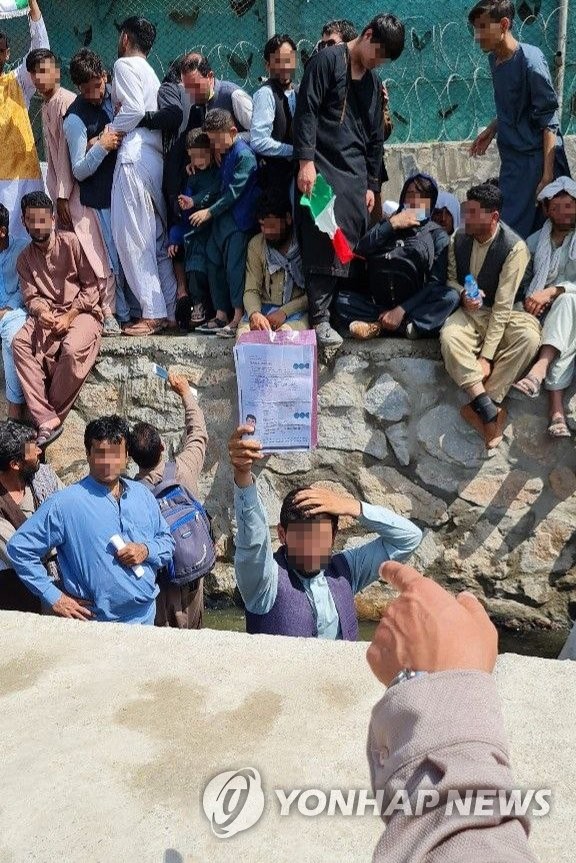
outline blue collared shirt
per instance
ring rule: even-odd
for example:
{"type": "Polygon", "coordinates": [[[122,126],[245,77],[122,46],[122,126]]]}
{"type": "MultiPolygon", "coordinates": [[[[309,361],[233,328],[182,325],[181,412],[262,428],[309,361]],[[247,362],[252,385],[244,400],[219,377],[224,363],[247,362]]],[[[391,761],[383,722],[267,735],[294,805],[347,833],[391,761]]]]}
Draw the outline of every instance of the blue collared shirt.
{"type": "Polygon", "coordinates": [[[88,600],[95,620],[153,624],[157,594],[156,571],[172,559],[174,543],[168,526],[161,514],[156,500],[149,490],[139,482],[122,478],[122,492],[119,500],[103,485],[89,476],[50,497],[19,529],[8,543],[7,552],[17,574],[27,587],[49,605],[53,605],[63,594],[48,578],[41,559],[52,549],[56,549],[64,592],[76,598],[88,600]],[[148,547],[149,555],[143,565],[144,575],[138,579],[131,567],[123,566],[116,557],[109,539],[117,533],[127,542],[142,543],[148,547]]]}
{"type": "MultiPolygon", "coordinates": [[[[252,121],[250,131],[250,143],[253,149],[258,155],[272,157],[279,157],[291,159],[293,155],[293,146],[276,140],[271,136],[275,117],[276,105],[272,89],[268,86],[264,86],[254,93],[252,121]]],[[[291,114],[294,116],[296,104],[296,91],[291,89],[286,92],[291,114]]]]}
{"type": "MultiPolygon", "coordinates": [[[[235,563],[236,581],[247,610],[256,614],[266,614],[271,610],[276,600],[278,581],[278,565],[274,559],[266,511],[255,483],[245,488],[234,487],[235,509],[237,524],[235,563]]],[[[357,521],[369,532],[378,533],[379,537],[371,542],[344,551],[352,576],[351,586],[354,595],[378,579],[380,565],[387,560],[402,560],[409,556],[420,544],[422,537],[420,529],[407,519],[383,507],[362,502],[362,514],[357,521]]],[[[315,616],[319,638],[335,639],[341,638],[340,622],[333,598],[323,571],[316,576],[301,579],[315,616]]]]}
{"type": "Polygon", "coordinates": [[[0,252],[0,308],[7,308],[11,309],[24,308],[24,304],[19,285],[19,278],[16,267],[18,257],[24,248],[28,246],[30,241],[29,238],[13,237],[9,236],[8,248],[0,252]]]}

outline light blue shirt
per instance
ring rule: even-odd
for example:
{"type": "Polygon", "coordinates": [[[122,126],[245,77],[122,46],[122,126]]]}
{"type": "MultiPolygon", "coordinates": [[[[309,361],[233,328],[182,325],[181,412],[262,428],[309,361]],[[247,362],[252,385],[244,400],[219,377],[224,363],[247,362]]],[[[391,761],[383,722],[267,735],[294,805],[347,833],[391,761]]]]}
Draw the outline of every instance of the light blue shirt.
{"type": "Polygon", "coordinates": [[[18,257],[24,248],[28,246],[30,242],[30,238],[14,238],[9,236],[8,248],[0,252],[0,308],[8,308],[13,309],[24,308],[24,302],[20,291],[19,278],[16,267],[18,257]]]}
{"type": "Polygon", "coordinates": [[[118,500],[104,486],[88,475],[82,480],[50,497],[17,531],[8,543],[7,552],[17,574],[27,587],[50,606],[59,600],[62,593],[47,576],[41,559],[52,549],[56,549],[64,592],[75,598],[89,600],[95,620],[153,624],[157,594],[156,571],[172,559],[174,543],[167,523],[161,515],[157,501],[148,489],[139,482],[122,478],[123,492],[118,500]],[[145,543],[150,553],[143,565],[144,575],[138,578],[131,567],[124,567],[118,560],[109,539],[118,533],[125,542],[145,543]]]}
{"type": "MultiPolygon", "coordinates": [[[[235,566],[236,581],[247,610],[256,614],[266,614],[271,610],[276,600],[278,581],[278,565],[274,559],[266,512],[255,483],[245,488],[234,487],[235,512],[237,523],[235,566]]],[[[403,560],[417,548],[423,538],[420,529],[407,519],[383,507],[361,502],[362,513],[358,521],[367,531],[380,534],[377,540],[343,551],[351,571],[351,585],[354,595],[379,578],[379,565],[388,560],[403,560]]],[[[300,578],[314,613],[319,638],[336,639],[341,637],[339,617],[323,571],[311,578],[300,578]]]]}
{"type": "MultiPolygon", "coordinates": [[[[252,121],[250,129],[250,143],[254,151],[259,155],[273,157],[279,157],[291,159],[293,155],[293,145],[277,141],[271,137],[275,116],[276,104],[272,90],[269,86],[264,86],[254,93],[252,121]]],[[[291,89],[286,92],[291,113],[294,117],[296,103],[296,91],[291,89]]]]}
{"type": "MultiPolygon", "coordinates": [[[[68,146],[73,174],[78,182],[82,182],[94,173],[100,166],[108,154],[107,150],[97,142],[87,152],[86,148],[88,143],[87,128],[83,121],[77,115],[71,114],[64,119],[63,127],[68,146]]],[[[114,118],[112,102],[109,94],[101,106],[112,122],[114,118]]]]}

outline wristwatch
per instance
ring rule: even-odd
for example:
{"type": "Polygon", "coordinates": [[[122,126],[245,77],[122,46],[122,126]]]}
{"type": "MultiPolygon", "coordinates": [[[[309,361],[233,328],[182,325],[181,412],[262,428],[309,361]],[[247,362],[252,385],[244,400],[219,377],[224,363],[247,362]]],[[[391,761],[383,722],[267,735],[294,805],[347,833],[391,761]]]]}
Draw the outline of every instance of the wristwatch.
{"type": "Polygon", "coordinates": [[[417,671],[407,668],[403,668],[405,669],[400,670],[396,676],[392,679],[387,688],[389,689],[397,684],[401,683],[405,681],[413,679],[418,677],[427,675],[428,672],[424,671],[417,671]]]}

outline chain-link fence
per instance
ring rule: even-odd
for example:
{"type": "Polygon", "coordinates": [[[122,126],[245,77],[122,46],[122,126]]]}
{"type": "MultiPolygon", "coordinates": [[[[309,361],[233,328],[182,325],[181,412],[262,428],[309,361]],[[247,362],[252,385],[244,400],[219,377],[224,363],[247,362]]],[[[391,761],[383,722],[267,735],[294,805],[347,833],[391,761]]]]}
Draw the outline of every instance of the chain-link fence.
{"type": "MultiPolygon", "coordinates": [[[[384,6],[405,21],[407,33],[406,49],[400,60],[381,69],[382,77],[387,81],[395,127],[390,143],[471,139],[491,119],[494,109],[488,62],[474,42],[466,19],[472,0],[446,0],[433,4],[428,0],[399,0],[384,6]]],[[[267,35],[267,0],[83,0],[82,4],[63,0],[44,0],[43,8],[53,48],[63,60],[63,83],[67,86],[66,66],[71,56],[82,46],[88,46],[102,55],[111,68],[116,55],[117,33],[116,24],[131,14],[143,14],[157,25],[158,35],[150,60],[161,78],[173,58],[188,50],[201,50],[207,54],[217,76],[236,81],[252,92],[265,72],[262,51],[267,35]]],[[[382,6],[369,0],[274,0],[276,32],[290,33],[299,46],[299,76],[326,20],[349,17],[360,29],[382,6]]],[[[542,47],[554,73],[560,15],[557,0],[523,0],[517,2],[518,18],[514,31],[520,39],[542,47]]],[[[570,3],[563,110],[563,128],[566,133],[576,132],[576,70],[572,34],[576,25],[576,3],[570,3]]],[[[13,37],[15,58],[26,44],[26,23],[21,19],[7,22],[6,28],[13,37]]]]}

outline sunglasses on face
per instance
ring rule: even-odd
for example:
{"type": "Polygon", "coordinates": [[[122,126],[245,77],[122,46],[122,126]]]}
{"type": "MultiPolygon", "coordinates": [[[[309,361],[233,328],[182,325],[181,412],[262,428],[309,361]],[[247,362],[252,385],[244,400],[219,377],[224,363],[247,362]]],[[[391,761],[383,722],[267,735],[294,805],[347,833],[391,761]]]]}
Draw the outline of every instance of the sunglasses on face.
{"type": "Polygon", "coordinates": [[[318,50],[321,50],[327,47],[332,46],[337,44],[337,41],[334,39],[329,39],[325,41],[321,40],[318,44],[318,50]]]}

